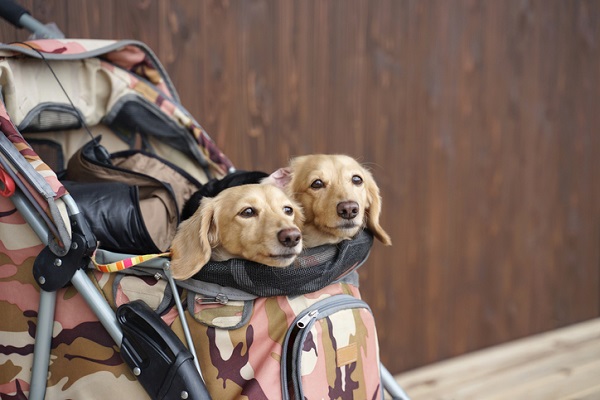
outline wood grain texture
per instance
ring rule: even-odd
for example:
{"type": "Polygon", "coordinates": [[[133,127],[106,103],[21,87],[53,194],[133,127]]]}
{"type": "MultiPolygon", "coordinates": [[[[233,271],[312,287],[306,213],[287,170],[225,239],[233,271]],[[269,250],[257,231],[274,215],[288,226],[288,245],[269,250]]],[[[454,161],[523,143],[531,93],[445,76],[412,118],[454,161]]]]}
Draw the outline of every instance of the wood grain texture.
{"type": "Polygon", "coordinates": [[[430,365],[397,375],[396,379],[413,400],[453,399],[457,400],[546,399],[565,399],[597,398],[600,394],[600,386],[597,378],[600,373],[600,319],[596,318],[588,321],[481,350],[430,365]]]}
{"type": "MultiPolygon", "coordinates": [[[[380,185],[384,202],[383,223],[395,243],[390,249],[377,244],[361,274],[362,295],[372,306],[378,322],[383,362],[394,373],[478,349],[596,317],[600,314],[600,25],[600,3],[592,0],[565,1],[390,0],[272,1],[205,0],[192,2],[180,0],[103,1],[30,0],[21,2],[39,19],[57,22],[68,37],[125,38],[143,40],[155,50],[171,74],[183,102],[238,168],[270,171],[286,164],[290,157],[307,153],[346,153],[369,165],[380,185]]],[[[3,41],[23,40],[28,35],[1,23],[0,34],[3,41]]]]}

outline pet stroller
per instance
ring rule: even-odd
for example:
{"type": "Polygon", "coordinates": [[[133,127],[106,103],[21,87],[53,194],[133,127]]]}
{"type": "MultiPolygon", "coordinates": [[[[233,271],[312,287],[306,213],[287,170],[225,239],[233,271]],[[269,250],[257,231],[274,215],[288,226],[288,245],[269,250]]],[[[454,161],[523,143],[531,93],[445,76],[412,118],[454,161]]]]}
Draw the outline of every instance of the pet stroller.
{"type": "MultiPolygon", "coordinates": [[[[383,395],[382,384],[393,398],[407,398],[386,369],[380,366],[374,322],[368,306],[360,300],[356,270],[367,257],[373,240],[368,231],[340,245],[307,249],[292,267],[274,270],[242,260],[211,262],[190,280],[176,281],[170,276],[168,248],[179,221],[182,204],[207,181],[224,177],[235,170],[231,162],[221,153],[204,130],[181,105],[171,81],[152,51],[141,42],[51,39],[0,45],[0,81],[3,89],[0,105],[0,244],[2,260],[0,283],[0,394],[18,399],[109,398],[206,399],[211,398],[364,398],[383,395]]],[[[7,19],[43,33],[44,27],[18,8],[7,19]]]]}

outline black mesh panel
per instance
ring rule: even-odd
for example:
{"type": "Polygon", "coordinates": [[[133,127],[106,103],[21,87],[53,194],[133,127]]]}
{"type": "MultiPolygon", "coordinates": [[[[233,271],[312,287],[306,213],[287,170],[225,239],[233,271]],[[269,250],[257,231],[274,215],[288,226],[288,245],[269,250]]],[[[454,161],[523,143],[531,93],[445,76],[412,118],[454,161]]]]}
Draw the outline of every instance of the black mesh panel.
{"type": "Polygon", "coordinates": [[[368,256],[373,242],[373,237],[369,232],[363,231],[353,239],[344,241],[336,245],[327,245],[305,250],[292,266],[284,268],[271,267],[245,260],[235,259],[222,262],[209,262],[193,278],[223,286],[236,288],[257,296],[299,295],[313,292],[319,290],[359,267],[368,256]]]}

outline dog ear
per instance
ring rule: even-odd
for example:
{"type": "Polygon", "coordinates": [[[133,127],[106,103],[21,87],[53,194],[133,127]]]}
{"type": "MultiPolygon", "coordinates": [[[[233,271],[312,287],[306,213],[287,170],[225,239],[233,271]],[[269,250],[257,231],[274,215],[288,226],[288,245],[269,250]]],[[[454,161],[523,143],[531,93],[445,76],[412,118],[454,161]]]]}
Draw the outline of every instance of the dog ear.
{"type": "Polygon", "coordinates": [[[210,198],[204,198],[198,210],[188,219],[182,222],[172,242],[171,250],[172,254],[171,261],[171,270],[174,278],[180,280],[188,279],[199,271],[209,260],[211,256],[212,249],[217,243],[216,227],[214,223],[214,201],[210,198]]]}
{"type": "Polygon", "coordinates": [[[200,225],[200,246],[202,253],[209,255],[203,265],[209,260],[213,249],[219,244],[217,225],[215,222],[216,216],[215,217],[217,206],[217,200],[213,198],[202,204],[200,214],[201,212],[202,221],[200,225]]]}
{"type": "Polygon", "coordinates": [[[277,187],[283,189],[291,182],[292,176],[292,171],[290,167],[284,167],[286,168],[281,168],[277,170],[267,177],[261,180],[261,184],[269,184],[277,187]]]}
{"type": "Polygon", "coordinates": [[[367,201],[368,203],[366,211],[366,221],[367,227],[374,235],[378,239],[385,245],[392,245],[391,239],[379,223],[380,214],[381,212],[381,198],[378,187],[370,173],[366,173],[365,176],[365,185],[367,192],[367,201]]]}

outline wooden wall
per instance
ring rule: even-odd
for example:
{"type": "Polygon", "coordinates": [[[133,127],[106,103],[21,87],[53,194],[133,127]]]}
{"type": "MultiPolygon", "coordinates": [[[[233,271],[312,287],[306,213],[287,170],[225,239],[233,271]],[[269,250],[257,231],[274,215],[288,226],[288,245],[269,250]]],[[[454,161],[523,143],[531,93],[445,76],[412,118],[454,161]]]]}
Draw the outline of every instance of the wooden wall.
{"type": "MultiPolygon", "coordinates": [[[[183,0],[105,1],[29,0],[20,2],[42,21],[55,21],[69,37],[138,39],[149,43],[168,68],[185,104],[239,168],[274,170],[294,155],[319,152],[350,154],[370,166],[382,188],[384,225],[394,239],[393,247],[375,246],[368,264],[362,268],[362,292],[376,314],[384,364],[395,373],[466,352],[599,316],[600,304],[600,2],[549,0],[519,1],[434,0],[282,0],[183,0]]],[[[26,33],[1,24],[0,40],[7,42],[27,37],[26,33]]]]}

